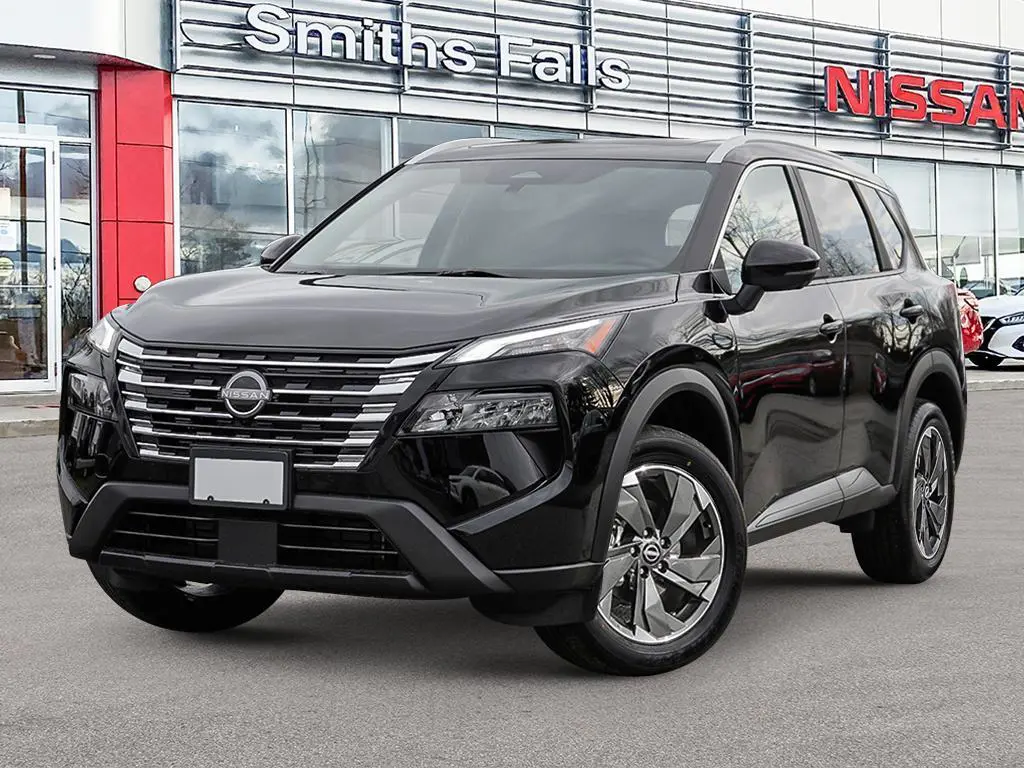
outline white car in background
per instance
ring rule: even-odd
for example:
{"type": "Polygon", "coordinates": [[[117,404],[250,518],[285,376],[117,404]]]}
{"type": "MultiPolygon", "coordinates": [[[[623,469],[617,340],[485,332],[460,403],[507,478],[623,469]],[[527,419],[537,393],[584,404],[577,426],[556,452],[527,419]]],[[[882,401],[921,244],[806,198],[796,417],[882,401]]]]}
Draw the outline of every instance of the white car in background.
{"type": "Polygon", "coordinates": [[[978,305],[984,331],[982,345],[978,350],[969,355],[969,359],[980,368],[994,369],[1007,359],[1024,361],[1024,287],[1011,294],[1007,294],[980,299],[978,305]]]}

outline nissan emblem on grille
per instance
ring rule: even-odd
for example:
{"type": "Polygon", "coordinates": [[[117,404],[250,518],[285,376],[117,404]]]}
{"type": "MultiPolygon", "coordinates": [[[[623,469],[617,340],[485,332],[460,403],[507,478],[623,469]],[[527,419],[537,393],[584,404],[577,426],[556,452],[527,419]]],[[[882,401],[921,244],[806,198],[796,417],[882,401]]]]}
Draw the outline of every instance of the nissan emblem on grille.
{"type": "Polygon", "coordinates": [[[272,393],[266,380],[259,372],[246,370],[232,376],[220,393],[228,411],[237,418],[250,418],[258,414],[272,398],[272,393]]]}

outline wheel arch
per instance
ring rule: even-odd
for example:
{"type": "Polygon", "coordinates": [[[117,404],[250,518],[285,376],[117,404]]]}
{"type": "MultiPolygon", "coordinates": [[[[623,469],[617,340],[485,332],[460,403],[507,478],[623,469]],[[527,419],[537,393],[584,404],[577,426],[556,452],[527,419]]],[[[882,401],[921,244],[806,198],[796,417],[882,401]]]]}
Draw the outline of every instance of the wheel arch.
{"type": "Polygon", "coordinates": [[[946,419],[954,440],[954,452],[958,467],[962,457],[966,425],[966,399],[965,388],[955,363],[950,355],[944,351],[933,349],[921,357],[911,370],[898,412],[898,428],[891,469],[891,482],[895,488],[901,487],[901,457],[905,448],[915,404],[918,399],[925,399],[939,407],[946,419]]]}
{"type": "Polygon", "coordinates": [[[711,363],[695,361],[690,364],[670,367],[651,374],[638,387],[623,415],[609,461],[601,495],[591,559],[602,562],[606,554],[608,543],[605,533],[611,526],[619,496],[619,484],[608,481],[625,475],[634,444],[644,428],[649,425],[665,426],[685,433],[702,443],[717,456],[740,490],[742,470],[737,409],[724,373],[711,363]]]}

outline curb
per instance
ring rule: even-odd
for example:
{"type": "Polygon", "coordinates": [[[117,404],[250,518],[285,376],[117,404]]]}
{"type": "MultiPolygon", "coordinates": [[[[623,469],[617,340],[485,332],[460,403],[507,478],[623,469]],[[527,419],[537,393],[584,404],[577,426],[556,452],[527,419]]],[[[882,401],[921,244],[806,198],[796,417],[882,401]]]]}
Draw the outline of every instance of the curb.
{"type": "Polygon", "coordinates": [[[58,418],[49,418],[47,419],[34,419],[7,421],[0,421],[0,438],[32,437],[56,435],[58,431],[58,418]]]}
{"type": "Polygon", "coordinates": [[[1024,390],[1024,378],[1020,379],[987,380],[973,381],[968,381],[968,391],[1001,391],[1024,390]]]}

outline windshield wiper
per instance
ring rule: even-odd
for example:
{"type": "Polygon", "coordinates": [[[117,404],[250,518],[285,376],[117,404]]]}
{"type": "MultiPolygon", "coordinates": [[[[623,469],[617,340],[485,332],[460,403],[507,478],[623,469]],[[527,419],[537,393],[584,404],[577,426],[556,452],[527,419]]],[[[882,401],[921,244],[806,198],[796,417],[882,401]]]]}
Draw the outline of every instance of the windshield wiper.
{"type": "Polygon", "coordinates": [[[462,269],[460,270],[444,270],[433,273],[438,276],[449,277],[479,277],[502,278],[511,278],[511,276],[506,274],[480,269],[462,269]]]}
{"type": "Polygon", "coordinates": [[[446,277],[474,277],[499,278],[512,279],[511,275],[486,270],[469,268],[468,269],[446,270],[432,271],[434,270],[416,270],[392,272],[381,272],[381,276],[407,276],[446,277]]]}

